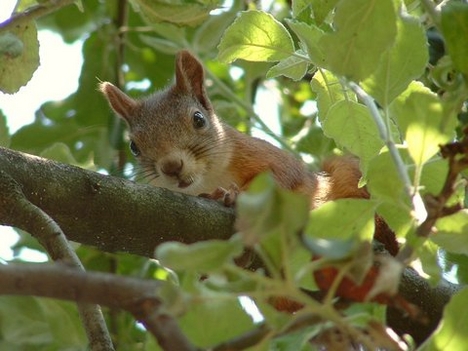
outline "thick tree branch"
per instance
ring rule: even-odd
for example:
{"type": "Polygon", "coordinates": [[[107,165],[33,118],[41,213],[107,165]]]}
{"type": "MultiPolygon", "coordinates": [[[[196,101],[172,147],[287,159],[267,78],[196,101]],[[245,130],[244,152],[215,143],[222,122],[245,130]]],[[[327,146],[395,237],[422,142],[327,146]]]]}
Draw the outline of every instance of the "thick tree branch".
{"type": "MultiPolygon", "coordinates": [[[[78,270],[84,271],[84,267],[75,252],[71,247],[60,227],[44,211],[27,200],[21,190],[20,185],[13,180],[10,176],[0,170],[0,192],[3,196],[1,201],[3,210],[7,208],[10,213],[16,213],[15,218],[20,220],[17,225],[23,224],[29,233],[33,234],[47,251],[54,261],[63,261],[78,270]]],[[[98,305],[77,303],[78,309],[85,330],[88,338],[91,350],[96,351],[110,351],[114,349],[101,309],[98,305]]]]}
{"type": "Polygon", "coordinates": [[[114,308],[121,308],[131,313],[138,320],[157,338],[158,342],[164,350],[194,351],[196,349],[186,338],[179,328],[173,317],[163,311],[163,304],[157,294],[163,283],[155,280],[146,280],[112,275],[112,274],[84,272],[65,266],[55,265],[0,265],[0,295],[12,295],[35,296],[97,304],[114,308]]]}
{"type": "MultiPolygon", "coordinates": [[[[168,241],[176,241],[188,243],[212,239],[228,239],[234,232],[235,212],[211,200],[175,193],[148,185],[142,185],[32,156],[0,147],[0,169],[21,185],[23,194],[33,203],[44,211],[57,222],[69,239],[88,245],[92,245],[109,252],[122,251],[149,257],[153,256],[154,249],[158,244],[168,241]]],[[[421,340],[428,336],[437,324],[446,303],[457,289],[456,285],[445,283],[435,289],[413,272],[410,279],[402,279],[401,295],[425,311],[430,311],[430,322],[427,328],[413,324],[403,331],[412,335],[419,334],[421,340]]],[[[0,224],[11,225],[17,224],[13,214],[3,207],[0,196],[0,224]]],[[[391,326],[397,326],[403,316],[399,315],[391,320],[391,326]]]]}
{"type": "MultiPolygon", "coordinates": [[[[147,185],[137,184],[117,178],[103,175],[71,166],[57,163],[0,147],[0,169],[21,185],[24,196],[32,203],[39,207],[58,223],[68,239],[96,247],[108,252],[123,251],[152,258],[155,247],[162,242],[175,241],[190,243],[210,239],[228,239],[234,232],[233,226],[235,218],[234,211],[211,200],[171,192],[167,190],[147,185]]],[[[14,216],[19,216],[0,208],[0,224],[14,226],[27,231],[29,226],[14,216]]]]}

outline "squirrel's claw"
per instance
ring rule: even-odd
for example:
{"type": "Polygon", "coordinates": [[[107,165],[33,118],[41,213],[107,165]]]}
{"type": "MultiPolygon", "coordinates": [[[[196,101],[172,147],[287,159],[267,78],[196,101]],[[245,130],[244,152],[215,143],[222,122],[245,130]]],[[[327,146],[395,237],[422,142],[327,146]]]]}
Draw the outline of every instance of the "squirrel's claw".
{"type": "Polygon", "coordinates": [[[199,196],[202,197],[218,201],[227,207],[234,207],[238,195],[240,191],[237,185],[233,183],[226,189],[222,187],[217,187],[213,192],[209,194],[205,193],[200,194],[199,196]]]}

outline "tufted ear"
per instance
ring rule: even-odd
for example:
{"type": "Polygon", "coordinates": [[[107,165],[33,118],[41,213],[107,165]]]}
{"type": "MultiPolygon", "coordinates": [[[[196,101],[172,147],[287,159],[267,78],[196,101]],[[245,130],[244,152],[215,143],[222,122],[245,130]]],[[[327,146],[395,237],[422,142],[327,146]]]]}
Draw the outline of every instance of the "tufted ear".
{"type": "Polygon", "coordinates": [[[177,53],[176,58],[175,76],[176,74],[175,90],[183,94],[193,95],[207,110],[212,110],[212,106],[205,89],[204,84],[204,69],[201,63],[187,50],[184,50],[177,53]]]}
{"type": "Polygon", "coordinates": [[[119,89],[112,84],[108,82],[104,82],[99,85],[100,92],[101,91],[108,101],[112,109],[119,115],[129,123],[134,111],[137,106],[137,101],[131,98],[119,89]]]}

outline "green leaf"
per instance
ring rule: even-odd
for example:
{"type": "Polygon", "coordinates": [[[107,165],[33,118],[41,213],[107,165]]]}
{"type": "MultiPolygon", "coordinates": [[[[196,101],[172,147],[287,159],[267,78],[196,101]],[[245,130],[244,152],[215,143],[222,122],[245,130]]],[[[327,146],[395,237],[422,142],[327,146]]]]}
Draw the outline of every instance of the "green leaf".
{"type": "Polygon", "coordinates": [[[3,296],[0,300],[0,308],[2,312],[0,315],[0,327],[3,340],[8,341],[20,348],[17,349],[40,350],[46,346],[50,349],[80,349],[86,347],[87,341],[85,336],[76,311],[76,307],[72,303],[31,297],[11,297],[3,296]]]}
{"type": "Polygon", "coordinates": [[[448,173],[448,169],[449,169],[447,160],[441,159],[433,159],[425,165],[421,177],[421,185],[422,187],[421,192],[426,194],[428,193],[433,194],[437,194],[441,191],[448,173]]]}
{"type": "Polygon", "coordinates": [[[227,28],[218,47],[218,60],[229,63],[237,59],[244,59],[248,61],[266,61],[271,62],[283,60],[294,54],[295,50],[292,38],[286,28],[270,14],[260,11],[246,11],[241,13],[231,26],[227,28]]]}
{"type": "MultiPolygon", "coordinates": [[[[317,98],[318,116],[321,123],[325,121],[331,107],[336,103],[345,99],[344,90],[338,79],[334,74],[329,71],[323,69],[316,72],[311,82],[311,89],[317,94],[317,98]]],[[[354,101],[352,97],[348,98],[354,101]]]]}
{"type": "Polygon", "coordinates": [[[427,240],[417,249],[416,254],[418,258],[421,262],[423,271],[429,276],[429,282],[436,284],[440,281],[442,275],[442,271],[439,262],[440,258],[439,251],[440,248],[433,242],[427,240]]]}
{"type": "Polygon", "coordinates": [[[306,222],[308,217],[309,205],[309,199],[305,196],[279,188],[269,173],[263,173],[255,178],[246,192],[242,192],[239,196],[237,204],[237,209],[239,225],[247,245],[252,245],[264,239],[279,230],[285,234],[288,233],[295,235],[298,230],[302,229],[306,222]]]}
{"type": "Polygon", "coordinates": [[[70,148],[66,144],[62,143],[55,143],[47,148],[42,152],[41,152],[40,156],[46,158],[60,162],[75,165],[79,164],[71,153],[70,148]]]}
{"type": "MultiPolygon", "coordinates": [[[[380,200],[384,200],[395,204],[402,203],[406,195],[405,192],[405,186],[400,177],[394,162],[389,152],[385,151],[380,154],[370,162],[367,174],[368,180],[367,185],[370,192],[373,196],[380,200]]],[[[403,150],[399,152],[402,154],[403,150]]]]}
{"type": "Polygon", "coordinates": [[[242,253],[243,249],[241,242],[239,239],[230,241],[212,240],[200,242],[189,245],[176,242],[170,242],[164,243],[158,246],[155,253],[155,257],[161,262],[161,264],[176,271],[194,271],[203,273],[212,272],[221,269],[227,263],[232,262],[234,258],[238,256],[242,253]]]}
{"type": "Polygon", "coordinates": [[[327,1],[319,0],[306,0],[306,2],[311,2],[312,4],[313,12],[313,16],[315,20],[315,22],[319,25],[325,21],[325,20],[335,7],[336,5],[340,0],[325,0],[327,1]]]}
{"type": "Polygon", "coordinates": [[[236,294],[228,294],[206,292],[196,297],[188,304],[190,308],[179,320],[180,327],[191,341],[198,346],[205,348],[233,338],[246,332],[254,326],[251,318],[244,310],[239,301],[236,294]]]}
{"type": "Polygon", "coordinates": [[[466,308],[466,302],[468,299],[468,288],[465,288],[460,291],[451,297],[450,302],[445,307],[442,319],[436,330],[424,344],[417,350],[424,351],[462,350],[466,347],[468,340],[468,311],[466,308]]]}
{"type": "Polygon", "coordinates": [[[366,240],[370,241],[372,239],[374,230],[374,219],[376,204],[372,201],[365,199],[338,199],[340,200],[330,201],[313,210],[310,212],[309,223],[305,231],[307,235],[314,238],[329,239],[338,239],[343,240],[354,239],[362,241],[366,240]]]}
{"type": "Polygon", "coordinates": [[[405,90],[410,82],[422,74],[428,61],[428,55],[426,35],[424,29],[418,20],[408,16],[403,17],[399,17],[397,23],[398,29],[395,44],[384,53],[383,53],[377,70],[368,78],[363,82],[363,86],[371,96],[373,96],[383,107],[387,106],[401,93],[405,90]]]}
{"type": "MultiPolygon", "coordinates": [[[[367,173],[367,188],[371,194],[371,198],[379,202],[377,213],[382,216],[387,224],[399,235],[407,234],[414,224],[412,215],[411,214],[412,208],[405,190],[405,186],[398,172],[392,157],[386,150],[370,161],[367,173]]],[[[405,149],[399,149],[400,157],[405,161],[409,158],[405,149]]]]}
{"type": "Polygon", "coordinates": [[[10,145],[10,140],[11,140],[9,132],[6,118],[2,111],[0,109],[0,146],[7,147],[11,146],[10,145]]]}
{"type": "Polygon", "coordinates": [[[463,2],[450,2],[442,7],[441,18],[441,27],[447,49],[452,59],[454,66],[460,71],[468,75],[468,60],[466,59],[468,56],[468,4],[463,2]]]}
{"type": "Polygon", "coordinates": [[[325,60],[325,54],[322,49],[318,44],[319,40],[324,36],[324,32],[316,26],[310,25],[304,24],[306,23],[290,20],[286,20],[289,26],[299,38],[307,50],[311,62],[320,67],[324,66],[325,60]]]}
{"type": "Polygon", "coordinates": [[[335,32],[324,35],[319,44],[326,55],[325,67],[338,75],[347,77],[355,81],[361,81],[374,72],[380,61],[382,54],[394,41],[396,33],[396,16],[393,0],[342,0],[337,4],[334,22],[335,32]]]}
{"type": "Polygon", "coordinates": [[[323,130],[326,136],[333,138],[337,144],[343,146],[364,161],[368,161],[377,155],[384,144],[379,135],[377,127],[368,110],[364,105],[348,100],[341,100],[331,106],[325,120],[322,122],[323,130]]]}
{"type": "Polygon", "coordinates": [[[306,196],[279,188],[270,173],[264,173],[254,179],[247,191],[240,194],[238,199],[237,207],[238,228],[247,247],[261,248],[262,252],[268,256],[270,265],[268,269],[281,269],[290,264],[286,259],[293,256],[299,244],[297,234],[305,227],[308,217],[310,199],[306,196]]]}
{"type": "Polygon", "coordinates": [[[193,38],[193,46],[198,53],[211,53],[215,51],[217,46],[227,27],[233,22],[236,17],[238,12],[242,9],[242,1],[235,1],[233,5],[229,10],[218,15],[212,15],[197,29],[193,38]]]}
{"type": "Polygon", "coordinates": [[[163,53],[173,55],[182,49],[181,46],[176,43],[172,40],[146,35],[140,35],[140,37],[141,41],[156,50],[163,53]]]}
{"type": "Polygon", "coordinates": [[[298,56],[291,56],[281,61],[270,69],[267,73],[266,78],[273,78],[282,75],[290,78],[297,81],[303,78],[307,72],[308,67],[309,63],[307,59],[299,56],[303,56],[305,54],[301,51],[297,51],[298,56]]]}
{"type": "Polygon", "coordinates": [[[7,51],[0,54],[0,91],[10,94],[17,92],[23,86],[27,84],[39,65],[39,43],[38,43],[36,26],[34,22],[30,22],[22,24],[17,24],[10,34],[17,38],[14,45],[17,48],[11,52],[7,51]],[[23,47],[19,50],[20,41],[23,47]]]}
{"type": "Polygon", "coordinates": [[[7,32],[0,35],[0,56],[7,56],[11,58],[15,58],[19,56],[23,53],[24,46],[22,41],[18,37],[12,33],[7,32]]]}
{"type": "Polygon", "coordinates": [[[438,219],[436,223],[437,233],[430,237],[432,241],[447,251],[455,253],[468,255],[468,238],[466,234],[468,233],[468,214],[467,210],[462,210],[450,216],[438,219]]]}
{"type": "Polygon", "coordinates": [[[194,26],[199,24],[206,20],[212,10],[218,7],[218,1],[201,3],[185,0],[176,1],[169,3],[163,0],[132,0],[139,8],[142,16],[147,19],[148,23],[167,22],[179,25],[185,25],[194,26]]]}
{"type": "Polygon", "coordinates": [[[439,151],[439,145],[449,141],[453,132],[447,133],[443,130],[444,120],[445,116],[443,107],[439,98],[427,88],[421,89],[419,84],[409,85],[409,87],[406,92],[394,101],[391,106],[391,114],[398,122],[400,129],[404,134],[408,149],[409,154],[415,163],[416,167],[419,168],[439,151]]]}

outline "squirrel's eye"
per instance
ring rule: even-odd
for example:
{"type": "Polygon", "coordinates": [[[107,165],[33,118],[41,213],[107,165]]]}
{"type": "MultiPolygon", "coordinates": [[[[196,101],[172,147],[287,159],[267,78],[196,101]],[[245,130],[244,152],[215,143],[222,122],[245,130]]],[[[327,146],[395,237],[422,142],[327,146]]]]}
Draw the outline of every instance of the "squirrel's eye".
{"type": "Polygon", "coordinates": [[[140,149],[137,146],[133,141],[130,141],[130,145],[129,145],[131,152],[135,157],[139,156],[141,152],[140,153],[140,149]]]}
{"type": "Polygon", "coordinates": [[[201,112],[197,111],[196,111],[193,116],[193,124],[196,129],[198,129],[204,127],[206,124],[206,119],[204,115],[201,112]]]}

